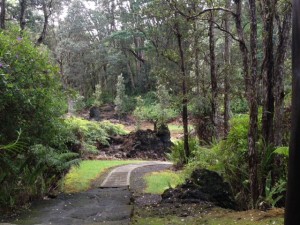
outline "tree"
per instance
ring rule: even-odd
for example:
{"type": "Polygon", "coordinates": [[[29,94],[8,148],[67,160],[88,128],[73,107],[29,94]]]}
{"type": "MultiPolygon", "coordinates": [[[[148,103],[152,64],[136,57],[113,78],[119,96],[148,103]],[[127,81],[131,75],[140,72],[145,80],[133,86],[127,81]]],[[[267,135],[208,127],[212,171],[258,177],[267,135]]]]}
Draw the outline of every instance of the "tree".
{"type": "MultiPolygon", "coordinates": [[[[230,74],[232,70],[231,67],[230,46],[230,35],[227,33],[225,33],[224,48],[224,62],[225,66],[224,85],[224,136],[226,137],[229,131],[230,107],[230,74]]],[[[229,16],[227,12],[225,12],[224,15],[225,30],[229,31],[230,29],[230,23],[229,16]]],[[[230,0],[226,0],[226,8],[229,9],[231,8],[231,2],[230,0]]]]}
{"type": "Polygon", "coordinates": [[[114,102],[116,106],[115,105],[115,110],[119,116],[125,113],[125,99],[126,101],[125,86],[124,79],[122,74],[121,73],[118,77],[118,80],[116,85],[116,89],[117,93],[114,102]]]}
{"type": "Polygon", "coordinates": [[[5,25],[6,11],[6,0],[1,0],[0,5],[1,10],[0,13],[0,27],[1,29],[5,29],[5,25]]]}
{"type": "Polygon", "coordinates": [[[287,195],[285,213],[285,225],[294,225],[298,224],[300,220],[300,216],[298,204],[300,200],[300,192],[299,194],[300,186],[299,172],[300,170],[300,141],[299,137],[300,133],[300,91],[300,43],[300,1],[294,0],[293,3],[293,27],[292,54],[293,76],[293,85],[292,108],[292,125],[290,145],[289,156],[289,165],[288,178],[287,195]]]}

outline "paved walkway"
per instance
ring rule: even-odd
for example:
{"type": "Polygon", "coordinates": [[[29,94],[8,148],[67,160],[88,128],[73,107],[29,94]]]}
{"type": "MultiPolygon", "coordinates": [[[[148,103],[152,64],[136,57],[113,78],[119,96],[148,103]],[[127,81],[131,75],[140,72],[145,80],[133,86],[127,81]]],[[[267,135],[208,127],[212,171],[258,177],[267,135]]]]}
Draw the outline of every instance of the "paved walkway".
{"type": "MultiPolygon", "coordinates": [[[[54,199],[37,202],[32,206],[30,211],[10,224],[33,225],[105,225],[128,225],[130,222],[130,218],[133,210],[133,206],[131,202],[131,198],[132,194],[129,189],[129,184],[131,172],[135,169],[142,167],[153,165],[170,165],[170,163],[153,161],[153,162],[140,163],[117,167],[110,172],[100,187],[86,192],[73,194],[63,194],[54,199]]],[[[0,225],[4,225],[6,223],[0,223],[0,225]]]]}
{"type": "Polygon", "coordinates": [[[138,168],[147,166],[160,165],[170,165],[173,163],[156,161],[152,161],[150,162],[146,162],[142,163],[132,164],[121,166],[116,168],[111,171],[103,182],[100,187],[102,188],[113,187],[129,187],[130,183],[130,176],[132,171],[138,168]]]}

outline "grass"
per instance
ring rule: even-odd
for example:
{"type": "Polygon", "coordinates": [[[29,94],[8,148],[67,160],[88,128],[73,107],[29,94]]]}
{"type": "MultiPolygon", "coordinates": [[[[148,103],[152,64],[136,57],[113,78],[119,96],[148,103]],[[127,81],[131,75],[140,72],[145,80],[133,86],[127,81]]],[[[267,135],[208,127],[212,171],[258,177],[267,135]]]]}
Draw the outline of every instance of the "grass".
{"type": "Polygon", "coordinates": [[[89,189],[91,185],[91,182],[100,176],[110,168],[115,166],[127,164],[140,162],[141,161],[133,160],[107,160],[103,161],[97,160],[86,160],[81,162],[81,164],[77,167],[72,167],[68,174],[65,176],[64,181],[64,188],[63,188],[65,193],[73,193],[78,192],[85,191],[89,189]]]}
{"type": "Polygon", "coordinates": [[[141,218],[135,217],[133,225],[195,225],[283,225],[284,221],[283,216],[283,209],[274,209],[270,211],[266,212],[257,211],[251,210],[252,211],[232,212],[219,208],[215,208],[205,213],[201,213],[195,216],[181,217],[172,215],[168,215],[164,217],[147,217],[141,218]]]}
{"type": "Polygon", "coordinates": [[[164,170],[166,171],[158,172],[154,172],[147,174],[144,178],[146,182],[147,186],[147,188],[143,191],[147,193],[157,194],[161,194],[167,189],[171,187],[173,187],[173,188],[178,185],[183,183],[184,181],[183,175],[179,173],[175,173],[174,171],[168,170],[164,170]]]}

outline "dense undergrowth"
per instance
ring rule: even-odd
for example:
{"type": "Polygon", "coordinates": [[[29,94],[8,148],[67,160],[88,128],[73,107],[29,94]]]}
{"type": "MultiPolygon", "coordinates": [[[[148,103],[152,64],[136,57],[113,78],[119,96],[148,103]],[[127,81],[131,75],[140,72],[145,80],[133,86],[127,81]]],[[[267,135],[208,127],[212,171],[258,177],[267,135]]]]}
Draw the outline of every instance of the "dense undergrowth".
{"type": "MultiPolygon", "coordinates": [[[[250,195],[249,170],[248,157],[248,145],[247,138],[248,132],[249,116],[245,114],[236,116],[231,119],[231,129],[226,139],[216,142],[209,146],[201,146],[195,138],[190,139],[189,144],[192,154],[184,168],[184,174],[188,177],[191,172],[197,168],[204,168],[216,171],[221,174],[230,185],[235,195],[235,199],[239,205],[240,209],[247,209],[251,208],[250,195]]],[[[261,184],[265,183],[264,189],[259,200],[256,204],[263,209],[278,206],[283,206],[286,186],[287,174],[287,162],[288,154],[287,147],[283,147],[273,148],[265,146],[261,138],[258,143],[259,147],[259,173],[259,180],[261,184]],[[274,168],[273,163],[275,159],[280,160],[281,166],[278,168],[274,168]],[[276,171],[276,179],[273,179],[274,171],[276,171]]],[[[183,147],[183,142],[179,141],[173,146],[172,151],[168,156],[176,165],[183,165],[186,159],[183,147]]]]}
{"type": "Polygon", "coordinates": [[[52,62],[47,51],[44,47],[36,47],[30,39],[29,35],[24,32],[22,38],[18,29],[11,29],[0,32],[0,156],[0,208],[8,208],[23,205],[32,200],[54,192],[60,189],[61,184],[60,180],[71,167],[79,164],[81,157],[96,151],[97,145],[108,145],[108,139],[110,135],[126,133],[122,127],[104,121],[99,123],[76,118],[64,118],[67,108],[65,93],[61,84],[59,70],[52,62]]]}

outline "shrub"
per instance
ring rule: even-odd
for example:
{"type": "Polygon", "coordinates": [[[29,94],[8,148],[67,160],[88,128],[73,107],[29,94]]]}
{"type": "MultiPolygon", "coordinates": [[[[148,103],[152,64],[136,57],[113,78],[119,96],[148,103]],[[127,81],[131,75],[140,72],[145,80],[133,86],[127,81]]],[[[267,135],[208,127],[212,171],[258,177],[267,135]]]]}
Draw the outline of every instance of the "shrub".
{"type": "Polygon", "coordinates": [[[67,110],[66,100],[63,94],[60,82],[59,71],[58,67],[51,64],[47,51],[36,48],[26,36],[20,39],[18,29],[11,31],[4,31],[0,33],[0,125],[0,143],[8,143],[16,139],[16,131],[21,129],[23,133],[22,137],[29,144],[39,143],[47,145],[55,136],[57,131],[56,127],[57,119],[63,115],[67,110]]]}
{"type": "Polygon", "coordinates": [[[197,153],[199,146],[198,141],[194,138],[190,138],[189,141],[189,148],[192,154],[191,158],[187,159],[184,149],[184,141],[182,140],[177,141],[171,148],[171,153],[167,153],[167,155],[168,159],[172,161],[176,165],[180,166],[184,165],[186,161],[190,162],[196,151],[197,153]]]}
{"type": "Polygon", "coordinates": [[[13,29],[0,32],[0,146],[0,186],[0,206],[10,206],[19,205],[49,192],[55,188],[59,180],[63,174],[69,167],[77,162],[78,154],[69,153],[65,144],[68,139],[69,132],[64,123],[62,116],[67,110],[66,100],[60,82],[59,69],[52,64],[47,51],[43,49],[35,47],[25,33],[21,39],[19,29],[13,29]],[[21,141],[19,140],[12,144],[6,144],[12,142],[17,139],[20,135],[15,131],[22,130],[21,141]]]}
{"type": "Polygon", "coordinates": [[[98,153],[97,146],[102,145],[109,145],[108,138],[109,140],[109,136],[118,135],[122,135],[127,134],[122,125],[117,125],[113,124],[108,121],[98,122],[94,121],[90,121],[80,118],[72,117],[65,120],[68,127],[72,132],[73,137],[70,141],[72,145],[79,145],[79,149],[76,150],[83,156],[90,153],[98,153]]]}

